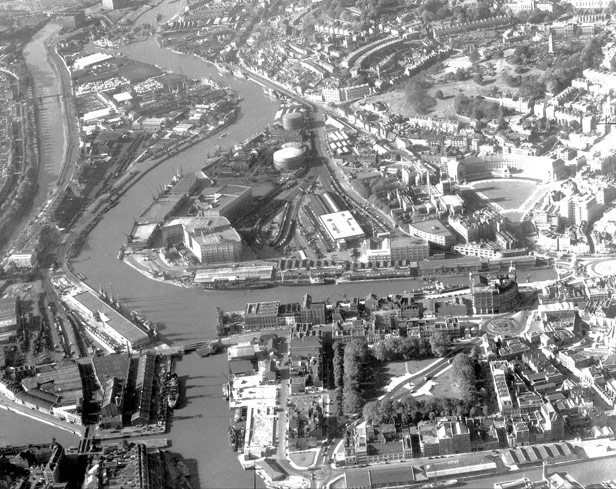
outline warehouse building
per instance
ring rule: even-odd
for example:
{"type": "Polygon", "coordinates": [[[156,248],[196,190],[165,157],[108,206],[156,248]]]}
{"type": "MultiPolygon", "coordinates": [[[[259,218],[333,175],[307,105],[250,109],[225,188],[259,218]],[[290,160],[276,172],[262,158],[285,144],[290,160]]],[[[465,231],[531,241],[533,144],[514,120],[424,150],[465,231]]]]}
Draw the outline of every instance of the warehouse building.
{"type": "Polygon", "coordinates": [[[6,342],[17,334],[17,324],[16,303],[15,298],[6,298],[0,299],[0,343],[6,342]]]}
{"type": "Polygon", "coordinates": [[[163,238],[165,245],[182,243],[186,248],[190,250],[199,262],[205,264],[232,263],[239,261],[242,248],[241,238],[236,230],[232,228],[227,217],[183,217],[173,219],[162,228],[163,238]]]}
{"type": "Polygon", "coordinates": [[[82,313],[86,319],[93,323],[116,342],[122,346],[127,345],[132,349],[136,349],[149,343],[150,339],[148,335],[138,327],[89,291],[80,292],[69,298],[69,301],[76,306],[80,313],[82,313]]]}

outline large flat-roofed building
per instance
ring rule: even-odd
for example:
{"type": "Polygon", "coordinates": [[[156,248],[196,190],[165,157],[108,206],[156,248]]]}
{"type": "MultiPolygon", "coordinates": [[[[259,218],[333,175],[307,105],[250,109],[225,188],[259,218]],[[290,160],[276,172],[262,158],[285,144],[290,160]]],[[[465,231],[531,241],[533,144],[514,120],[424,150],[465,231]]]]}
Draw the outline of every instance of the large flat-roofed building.
{"type": "Polygon", "coordinates": [[[195,284],[212,285],[219,284],[222,286],[227,285],[238,284],[244,282],[269,282],[273,280],[274,267],[270,265],[254,265],[256,266],[225,268],[215,268],[196,271],[193,281],[195,284]]]}
{"type": "Polygon", "coordinates": [[[366,251],[365,255],[368,262],[381,261],[421,261],[429,258],[429,244],[427,240],[412,236],[387,236],[383,237],[366,239],[365,244],[366,251]]]}
{"type": "Polygon", "coordinates": [[[136,376],[134,383],[134,388],[133,393],[136,400],[136,408],[131,415],[131,424],[134,426],[139,425],[148,424],[150,419],[150,410],[152,402],[152,393],[155,371],[155,353],[147,352],[140,356],[138,360],[136,376]]]}
{"type": "Polygon", "coordinates": [[[9,339],[17,334],[17,325],[16,302],[14,298],[4,298],[0,300],[0,343],[8,341],[9,339]]]}
{"type": "Polygon", "coordinates": [[[73,70],[81,70],[107,61],[114,58],[111,55],[99,52],[80,58],[76,59],[73,64],[73,70]]]}
{"type": "Polygon", "coordinates": [[[85,317],[92,321],[122,347],[127,345],[133,349],[146,345],[150,342],[149,336],[136,325],[127,319],[89,291],[85,291],[76,294],[71,297],[71,302],[75,304],[85,317]]]}
{"type": "Polygon", "coordinates": [[[175,244],[182,243],[191,251],[198,261],[205,264],[232,263],[239,261],[242,247],[241,238],[236,230],[232,228],[227,217],[183,217],[174,219],[165,225],[162,230],[163,234],[163,243],[168,244],[175,244]]]}
{"type": "Polygon", "coordinates": [[[280,301],[269,302],[247,303],[245,307],[245,316],[244,318],[246,329],[253,329],[274,328],[279,326],[278,314],[280,306],[280,301]]]}
{"type": "Polygon", "coordinates": [[[161,224],[157,222],[153,223],[147,223],[136,223],[134,224],[130,234],[127,239],[127,245],[134,251],[140,251],[152,245],[153,239],[156,232],[161,224]]]}
{"type": "Polygon", "coordinates": [[[447,248],[451,246],[455,243],[455,237],[446,227],[442,222],[436,219],[424,220],[426,221],[415,222],[409,225],[409,232],[413,235],[420,238],[443,247],[447,248]]]}
{"type": "Polygon", "coordinates": [[[140,222],[160,223],[166,220],[183,205],[187,197],[186,195],[170,194],[158,197],[143,213],[138,220],[140,222]]]}
{"type": "Polygon", "coordinates": [[[327,232],[332,239],[339,247],[343,247],[347,241],[358,239],[363,239],[365,235],[362,229],[349,211],[342,211],[339,212],[321,215],[319,218],[327,232]]]}
{"type": "Polygon", "coordinates": [[[244,213],[252,205],[252,188],[247,186],[231,185],[226,185],[222,187],[213,187],[204,189],[201,193],[196,203],[201,215],[208,217],[222,216],[231,219],[238,217],[244,213]]]}

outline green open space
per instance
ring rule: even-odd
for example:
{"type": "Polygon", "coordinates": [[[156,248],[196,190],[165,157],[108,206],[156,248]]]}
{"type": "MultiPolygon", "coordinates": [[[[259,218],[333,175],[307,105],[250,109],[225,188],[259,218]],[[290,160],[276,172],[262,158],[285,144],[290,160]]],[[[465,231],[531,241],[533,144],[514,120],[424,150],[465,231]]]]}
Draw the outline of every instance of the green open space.
{"type": "Polygon", "coordinates": [[[437,359],[433,358],[427,358],[420,360],[409,360],[406,362],[392,362],[388,364],[387,369],[388,374],[392,377],[397,377],[404,376],[407,372],[407,366],[408,368],[408,373],[413,374],[424,369],[433,363],[437,359]]]}
{"type": "MultiPolygon", "coordinates": [[[[434,398],[450,398],[463,399],[458,387],[453,384],[453,369],[448,369],[448,370],[433,380],[434,384],[430,392],[434,398]]],[[[430,396],[418,396],[417,400],[426,399],[430,396]]]]}
{"type": "Polygon", "coordinates": [[[517,210],[537,188],[537,183],[534,181],[528,181],[505,179],[482,181],[468,184],[476,191],[480,192],[491,202],[495,203],[506,210],[517,210]]]}
{"type": "Polygon", "coordinates": [[[311,466],[314,462],[316,451],[303,451],[301,452],[290,452],[289,457],[295,464],[301,467],[307,467],[311,466]]]}

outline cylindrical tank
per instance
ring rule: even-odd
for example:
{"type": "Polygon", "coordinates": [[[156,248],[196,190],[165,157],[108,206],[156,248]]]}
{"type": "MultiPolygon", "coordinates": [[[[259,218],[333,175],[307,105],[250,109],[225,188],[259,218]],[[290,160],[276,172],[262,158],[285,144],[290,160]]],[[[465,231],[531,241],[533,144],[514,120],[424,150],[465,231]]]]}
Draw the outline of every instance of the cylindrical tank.
{"type": "Polygon", "coordinates": [[[274,166],[279,170],[294,170],[299,168],[303,165],[304,157],[304,153],[303,148],[293,147],[285,147],[275,152],[273,155],[274,166]]]}
{"type": "Polygon", "coordinates": [[[302,113],[298,112],[292,112],[282,115],[282,121],[283,129],[289,131],[294,131],[301,130],[304,125],[304,118],[302,113]]]}

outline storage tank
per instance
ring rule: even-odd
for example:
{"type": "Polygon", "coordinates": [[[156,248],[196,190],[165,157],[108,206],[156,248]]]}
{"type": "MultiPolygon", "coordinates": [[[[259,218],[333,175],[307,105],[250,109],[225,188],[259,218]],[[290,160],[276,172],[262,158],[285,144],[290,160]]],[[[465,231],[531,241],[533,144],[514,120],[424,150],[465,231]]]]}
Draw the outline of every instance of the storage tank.
{"type": "Polygon", "coordinates": [[[273,159],[275,168],[282,171],[295,170],[301,167],[304,161],[304,152],[302,147],[286,147],[276,151],[273,155],[273,159]]]}
{"type": "Polygon", "coordinates": [[[304,118],[302,113],[298,112],[292,112],[282,115],[282,121],[283,129],[289,131],[294,131],[301,130],[304,126],[304,118]]]}

